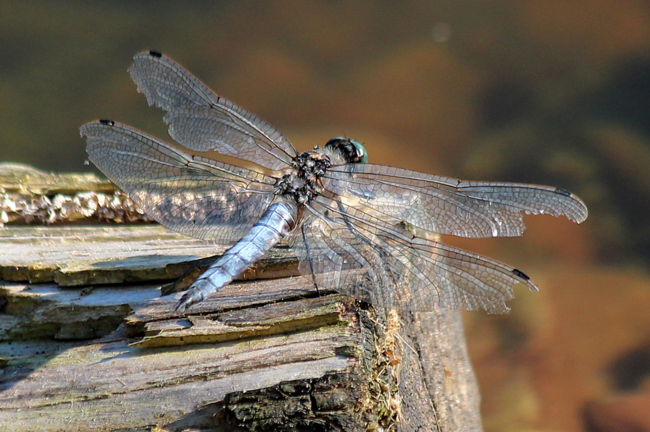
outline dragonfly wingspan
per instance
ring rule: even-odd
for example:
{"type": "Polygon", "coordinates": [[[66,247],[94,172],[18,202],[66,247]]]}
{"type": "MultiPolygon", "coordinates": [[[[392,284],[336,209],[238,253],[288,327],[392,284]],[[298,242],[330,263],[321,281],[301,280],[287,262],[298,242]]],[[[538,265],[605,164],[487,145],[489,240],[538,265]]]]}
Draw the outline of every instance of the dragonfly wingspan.
{"type": "Polygon", "coordinates": [[[222,154],[246,160],[273,170],[285,168],[297,153],[291,142],[272,126],[254,115],[212,92],[208,87],[182,67],[167,57],[155,52],[144,52],[134,56],[134,62],[129,71],[140,92],[144,93],[150,105],[155,105],[167,111],[164,120],[170,125],[169,133],[177,142],[191,150],[200,151],[215,150],[222,154]]]}
{"type": "Polygon", "coordinates": [[[219,96],[174,61],[153,51],[136,55],[129,73],[150,103],[164,109],[171,136],[188,149],[196,151],[214,150],[276,171],[272,176],[189,154],[133,128],[110,121],[91,122],[81,127],[81,134],[89,139],[87,149],[91,160],[153,218],[169,228],[187,235],[228,244],[245,237],[214,264],[202,280],[211,286],[207,290],[195,285],[179,304],[179,311],[225,285],[284,236],[291,240],[303,273],[310,274],[317,288],[343,290],[386,311],[396,306],[403,311],[431,311],[437,306],[468,309],[483,308],[492,313],[507,312],[506,301],[513,297],[512,286],[520,282],[533,291],[537,288],[524,273],[500,262],[438,243],[436,234],[476,237],[518,236],[524,231],[523,213],[563,215],[578,223],[587,218],[587,209],[583,202],[565,190],[543,186],[508,183],[470,182],[391,167],[362,163],[365,151],[359,142],[343,138],[332,139],[324,148],[298,154],[291,143],[269,124],[219,96]]]}
{"type": "Polygon", "coordinates": [[[212,239],[221,244],[227,244],[239,240],[257,221],[272,201],[275,179],[255,171],[187,154],[163,141],[128,126],[111,121],[102,120],[83,125],[80,130],[82,136],[87,136],[87,150],[90,160],[117,185],[122,189],[150,216],[160,223],[173,230],[193,237],[212,239]]]}
{"type": "Polygon", "coordinates": [[[426,174],[394,167],[370,164],[351,164],[331,169],[323,183],[325,188],[355,203],[358,207],[368,209],[388,217],[396,218],[428,232],[474,238],[489,237],[520,236],[525,228],[522,212],[529,214],[548,214],[556,216],[565,215],[572,221],[580,223],[587,218],[587,208],[580,199],[565,190],[544,186],[509,183],[471,182],[426,174]]]}

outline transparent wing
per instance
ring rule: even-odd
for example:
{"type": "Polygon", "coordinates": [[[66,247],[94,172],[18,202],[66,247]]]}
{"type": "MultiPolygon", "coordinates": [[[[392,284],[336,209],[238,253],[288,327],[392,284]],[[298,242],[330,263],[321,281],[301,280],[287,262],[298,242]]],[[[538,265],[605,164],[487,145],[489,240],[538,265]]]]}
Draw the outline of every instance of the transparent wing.
{"type": "Polygon", "coordinates": [[[187,154],[158,139],[133,128],[112,121],[102,120],[83,125],[80,129],[81,135],[87,137],[87,150],[90,160],[106,175],[123,190],[152,218],[174,231],[197,238],[213,239],[219,243],[226,244],[239,240],[259,218],[273,199],[273,186],[275,179],[251,170],[187,154]]]}
{"type": "Polygon", "coordinates": [[[309,213],[304,222],[293,234],[296,253],[300,260],[301,271],[313,274],[317,287],[343,289],[360,299],[369,301],[375,306],[387,310],[397,305],[401,310],[430,311],[436,306],[473,310],[480,307],[491,313],[502,313],[508,310],[505,302],[513,297],[512,285],[522,283],[536,292],[536,287],[524,273],[500,262],[432,241],[412,236],[397,219],[386,220],[337,201],[320,196],[308,206],[309,213]]]}
{"type": "Polygon", "coordinates": [[[185,69],[167,57],[155,52],[144,52],[136,55],[129,71],[140,92],[144,93],[150,105],[154,105],[168,111],[163,120],[170,125],[169,133],[177,142],[191,150],[200,151],[215,150],[223,154],[250,161],[275,171],[285,167],[296,153],[295,147],[282,134],[269,124],[227,100],[218,96],[185,69]]]}
{"type": "Polygon", "coordinates": [[[550,214],[555,216],[564,215],[573,221],[579,223],[585,220],[588,215],[586,205],[578,198],[566,190],[545,186],[510,183],[495,183],[466,181],[426,174],[394,167],[369,164],[351,164],[339,166],[328,171],[328,177],[323,182],[324,187],[334,193],[340,195],[350,204],[384,216],[400,220],[429,232],[474,238],[485,237],[520,236],[525,228],[522,212],[529,214],[550,214]]]}

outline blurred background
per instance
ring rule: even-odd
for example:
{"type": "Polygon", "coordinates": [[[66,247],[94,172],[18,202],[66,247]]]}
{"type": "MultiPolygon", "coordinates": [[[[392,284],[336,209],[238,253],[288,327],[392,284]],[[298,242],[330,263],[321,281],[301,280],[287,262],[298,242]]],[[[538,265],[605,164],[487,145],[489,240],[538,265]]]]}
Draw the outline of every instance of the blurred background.
{"type": "Polygon", "coordinates": [[[650,430],[650,216],[650,2],[646,0],[567,0],[291,1],[98,2],[61,0],[57,1],[0,1],[0,161],[20,162],[51,171],[89,171],[78,126],[97,117],[118,120],[169,140],[160,110],[149,107],[126,73],[134,53],[155,48],[174,58],[220,94],[277,126],[301,151],[326,142],[330,137],[346,135],[365,143],[373,162],[466,179],[539,183],[565,188],[579,195],[589,205],[590,217],[582,226],[548,216],[526,218],[529,227],[523,239],[447,240],[451,243],[509,263],[527,272],[542,290],[537,294],[518,291],[509,316],[490,316],[477,311],[465,314],[469,347],[481,389],[484,426],[487,431],[577,431],[650,430]]]}

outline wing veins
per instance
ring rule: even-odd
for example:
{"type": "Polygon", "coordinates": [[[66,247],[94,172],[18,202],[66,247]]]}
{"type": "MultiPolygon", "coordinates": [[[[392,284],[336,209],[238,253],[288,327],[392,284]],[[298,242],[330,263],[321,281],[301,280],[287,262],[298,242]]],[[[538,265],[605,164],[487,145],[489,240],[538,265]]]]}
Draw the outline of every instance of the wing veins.
{"type": "MultiPolygon", "coordinates": [[[[244,116],[231,109],[225,107],[230,115],[234,115],[265,138],[269,142],[273,144],[273,148],[277,148],[285,154],[291,160],[295,156],[299,154],[291,142],[287,140],[287,142],[291,147],[295,154],[291,155],[288,153],[281,147],[269,136],[260,129],[244,116]]],[[[266,148],[259,143],[252,135],[248,135],[254,139],[256,144],[259,148],[268,152],[268,153],[284,163],[289,164],[289,162],[283,159],[272,151],[272,148],[266,148]]],[[[221,99],[220,97],[217,98],[221,99]]]]}
{"type": "MultiPolygon", "coordinates": [[[[404,185],[397,183],[393,183],[378,179],[372,179],[373,183],[383,184],[410,191],[418,191],[429,197],[443,201],[453,207],[459,208],[474,216],[479,218],[491,227],[494,233],[494,224],[495,220],[460,201],[451,196],[446,193],[436,194],[429,191],[425,187],[413,186],[412,189],[407,189],[404,185]]],[[[456,194],[463,197],[488,202],[491,201],[487,199],[481,199],[465,195],[455,189],[443,188],[439,188],[435,190],[456,194]]],[[[388,217],[395,218],[384,211],[372,206],[372,199],[360,197],[371,209],[388,217]]],[[[361,186],[365,185],[365,182],[357,180],[348,180],[347,183],[357,184],[361,186]]],[[[414,223],[417,227],[429,232],[434,232],[414,223]]],[[[523,210],[506,204],[499,203],[520,211],[523,210]]],[[[436,220],[434,216],[429,215],[430,219],[436,220]]],[[[337,179],[332,177],[327,177],[333,180],[337,182],[337,179]]]]}
{"type": "MultiPolygon", "coordinates": [[[[411,240],[418,239],[432,244],[431,246],[423,245],[419,245],[410,241],[404,236],[380,226],[372,222],[346,212],[342,212],[324,203],[318,202],[325,208],[344,217],[349,217],[358,222],[357,227],[373,235],[378,235],[362,225],[367,225],[377,230],[387,237],[407,248],[444,258],[453,259],[457,259],[462,262],[467,262],[469,261],[448,256],[434,251],[437,249],[453,253],[462,257],[466,257],[481,263],[482,265],[489,264],[488,268],[496,271],[504,276],[525,284],[532,290],[537,290],[537,287],[531,282],[519,277],[512,273],[513,269],[503,263],[476,255],[460,249],[450,247],[438,242],[435,242],[418,237],[412,236],[411,240]]],[[[426,261],[431,265],[447,269],[452,268],[460,271],[463,273],[454,272],[452,273],[466,281],[472,282],[483,289],[488,288],[488,292],[493,292],[494,288],[482,281],[476,276],[472,275],[461,268],[447,264],[440,260],[433,259],[418,253],[417,257],[426,261]]],[[[371,220],[375,217],[355,208],[354,210],[365,215],[371,220]]],[[[434,283],[429,276],[419,271],[417,273],[422,274],[424,278],[430,282],[434,283]]],[[[457,285],[458,288],[468,293],[472,293],[462,287],[457,285]]],[[[417,269],[417,265],[408,258],[410,263],[413,264],[413,268],[417,269]]],[[[404,254],[395,254],[399,256],[404,254]]]]}
{"type": "MultiPolygon", "coordinates": [[[[226,127],[250,137],[251,130],[258,135],[253,138],[255,147],[277,161],[273,163],[269,161],[257,161],[251,158],[250,149],[247,151],[245,146],[238,149],[247,155],[244,159],[276,170],[278,162],[288,165],[293,156],[271,137],[270,133],[277,134],[280,142],[287,146],[297,155],[298,153],[292,143],[271,125],[228,100],[219,96],[200,80],[184,68],[166,56],[150,52],[143,52],[134,57],[134,62],[129,70],[134,81],[147,96],[151,95],[150,103],[166,110],[165,120],[174,130],[174,117],[179,119],[178,125],[181,129],[189,126],[183,122],[182,116],[189,116],[200,119],[196,111],[203,111],[203,118],[226,127]],[[230,118],[230,125],[225,122],[226,118],[230,118]],[[288,159],[281,157],[283,153],[288,159]],[[266,143],[260,145],[260,140],[266,143]],[[280,155],[273,150],[279,150],[280,155]]],[[[188,138],[187,131],[181,131],[179,136],[184,141],[188,138]]],[[[231,156],[237,157],[237,155],[226,153],[231,156]]],[[[212,149],[220,152],[218,147],[212,149]]]]}

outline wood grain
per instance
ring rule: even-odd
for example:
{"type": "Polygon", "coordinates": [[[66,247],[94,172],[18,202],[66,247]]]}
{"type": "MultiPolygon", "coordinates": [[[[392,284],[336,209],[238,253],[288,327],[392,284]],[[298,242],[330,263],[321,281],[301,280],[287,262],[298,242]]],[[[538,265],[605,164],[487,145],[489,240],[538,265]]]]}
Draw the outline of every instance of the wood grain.
{"type": "MultiPolygon", "coordinates": [[[[297,276],[296,261],[286,248],[276,248],[239,280],[179,316],[172,311],[180,292],[161,297],[161,293],[174,292],[169,283],[194,268],[185,262],[217,255],[224,249],[209,242],[183,237],[154,224],[122,225],[118,224],[84,225],[70,223],[51,226],[11,224],[0,230],[0,400],[0,431],[106,431],[110,430],[301,431],[481,431],[476,383],[467,357],[460,312],[444,310],[401,316],[395,312],[375,314],[372,308],[336,293],[316,291],[308,278],[297,276]]],[[[58,193],[40,185],[23,187],[23,193],[58,193]]]]}

